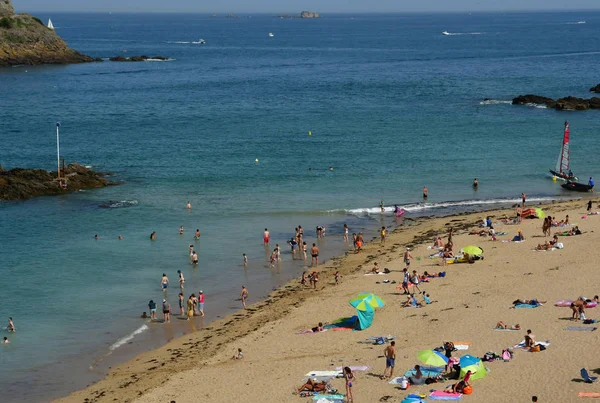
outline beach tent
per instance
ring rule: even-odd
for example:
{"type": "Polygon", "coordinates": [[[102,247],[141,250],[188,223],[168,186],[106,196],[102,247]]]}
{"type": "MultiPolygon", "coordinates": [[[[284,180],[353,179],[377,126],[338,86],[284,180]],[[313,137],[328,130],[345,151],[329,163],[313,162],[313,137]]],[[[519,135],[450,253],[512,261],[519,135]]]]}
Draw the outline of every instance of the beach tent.
{"type": "Polygon", "coordinates": [[[361,310],[357,310],[357,314],[358,320],[355,329],[359,330],[363,330],[368,328],[371,326],[374,316],[374,312],[373,308],[367,308],[369,309],[361,310]]]}
{"type": "Polygon", "coordinates": [[[371,326],[374,315],[374,309],[384,306],[386,304],[378,297],[371,293],[361,293],[356,297],[349,301],[350,305],[357,309],[357,318],[358,318],[355,329],[359,330],[363,330],[371,326]]]}

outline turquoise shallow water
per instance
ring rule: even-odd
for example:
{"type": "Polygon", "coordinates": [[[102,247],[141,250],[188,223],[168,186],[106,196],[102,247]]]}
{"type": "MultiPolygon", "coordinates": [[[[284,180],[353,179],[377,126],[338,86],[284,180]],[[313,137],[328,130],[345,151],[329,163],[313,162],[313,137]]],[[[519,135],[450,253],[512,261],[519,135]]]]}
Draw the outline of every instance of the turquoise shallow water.
{"type": "MultiPolygon", "coordinates": [[[[4,396],[13,401],[39,401],[63,394],[100,376],[108,365],[203,325],[175,323],[171,326],[149,325],[137,318],[150,299],[160,300],[159,281],[163,271],[175,283],[178,268],[186,274],[186,294],[204,289],[209,320],[240,308],[235,298],[242,283],[249,285],[253,302],[303,270],[304,262],[292,262],[284,244],[298,224],[306,228],[312,242],[315,225],[326,225],[329,236],[320,244],[324,258],[345,250],[340,235],[343,223],[371,235],[377,227],[398,224],[390,217],[376,213],[379,199],[407,207],[409,216],[449,213],[516,200],[522,191],[538,201],[569,196],[545,176],[558,156],[564,119],[571,123],[573,170],[582,177],[597,175],[598,111],[564,113],[531,107],[516,107],[503,102],[523,93],[588,96],[587,89],[597,83],[600,12],[544,14],[403,15],[335,16],[318,20],[282,20],[268,16],[234,19],[212,18],[199,15],[50,15],[59,32],[74,48],[96,57],[143,54],[172,56],[173,62],[21,67],[0,70],[0,138],[0,163],[7,168],[19,166],[54,169],[55,160],[54,122],[61,120],[61,153],[67,159],[115,173],[121,186],[58,197],[0,204],[0,260],[4,295],[0,317],[14,316],[19,331],[0,354],[0,377],[9,385],[4,396]],[[269,270],[261,237],[266,226],[285,251],[283,265],[269,270]],[[189,266],[188,249],[195,228],[201,228],[199,268],[189,266]],[[240,266],[244,251],[251,258],[247,271],[240,266]],[[431,192],[426,205],[420,197],[423,185],[431,192]],[[469,184],[476,176],[482,185],[476,193],[469,184]],[[207,40],[206,47],[188,43],[200,38],[207,40]],[[155,243],[147,239],[153,230],[158,233],[155,243]],[[181,224],[187,229],[183,237],[176,232],[181,224]],[[189,213],[184,206],[189,199],[194,207],[189,213]],[[460,35],[442,36],[443,30],[460,35]],[[496,101],[481,104],[486,97],[496,101]]],[[[177,289],[170,288],[167,299],[175,306],[177,289]]]]}

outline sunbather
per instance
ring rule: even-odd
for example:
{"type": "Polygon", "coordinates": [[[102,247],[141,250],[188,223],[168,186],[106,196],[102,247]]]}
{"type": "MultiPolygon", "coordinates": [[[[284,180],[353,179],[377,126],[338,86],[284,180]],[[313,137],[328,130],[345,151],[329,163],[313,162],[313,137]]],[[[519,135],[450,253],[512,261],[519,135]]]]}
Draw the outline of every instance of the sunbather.
{"type": "Polygon", "coordinates": [[[377,262],[375,262],[373,268],[365,272],[367,273],[364,274],[379,274],[379,267],[377,262]]]}
{"type": "Polygon", "coordinates": [[[544,304],[548,301],[542,301],[535,299],[528,300],[524,299],[518,299],[514,301],[513,300],[513,305],[521,304],[530,305],[539,305],[544,304]]]}
{"type": "Polygon", "coordinates": [[[466,374],[463,380],[462,380],[455,384],[451,386],[448,386],[444,391],[444,392],[451,393],[462,393],[465,387],[470,385],[469,382],[471,374],[472,374],[470,370],[466,372],[466,374]]]}
{"type": "Polygon", "coordinates": [[[425,384],[426,379],[423,375],[420,368],[420,365],[415,365],[414,370],[415,368],[416,373],[414,376],[410,376],[409,379],[411,384],[416,385],[420,385],[425,384]]]}
{"type": "Polygon", "coordinates": [[[527,333],[525,336],[525,347],[529,349],[530,349],[535,346],[535,336],[529,328],[527,331],[527,333]]]}
{"type": "Polygon", "coordinates": [[[313,379],[309,378],[305,384],[300,387],[297,391],[299,393],[303,391],[321,392],[326,390],[327,386],[325,381],[319,382],[318,382],[316,378],[313,379]]]}
{"type": "Polygon", "coordinates": [[[496,326],[497,329],[519,330],[521,329],[520,325],[518,324],[512,325],[508,325],[503,322],[504,321],[499,321],[496,326]]]}
{"type": "Polygon", "coordinates": [[[319,321],[318,326],[314,327],[311,329],[313,333],[320,332],[322,332],[324,330],[323,327],[323,323],[319,321]]]}

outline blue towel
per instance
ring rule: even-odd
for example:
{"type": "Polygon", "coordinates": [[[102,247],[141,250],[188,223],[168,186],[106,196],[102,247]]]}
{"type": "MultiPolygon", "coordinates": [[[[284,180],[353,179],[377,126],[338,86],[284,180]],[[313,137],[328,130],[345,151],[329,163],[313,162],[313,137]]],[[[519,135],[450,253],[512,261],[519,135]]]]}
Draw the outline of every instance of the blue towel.
{"type": "Polygon", "coordinates": [[[536,308],[541,305],[538,304],[517,304],[516,303],[515,308],[536,308]]]}

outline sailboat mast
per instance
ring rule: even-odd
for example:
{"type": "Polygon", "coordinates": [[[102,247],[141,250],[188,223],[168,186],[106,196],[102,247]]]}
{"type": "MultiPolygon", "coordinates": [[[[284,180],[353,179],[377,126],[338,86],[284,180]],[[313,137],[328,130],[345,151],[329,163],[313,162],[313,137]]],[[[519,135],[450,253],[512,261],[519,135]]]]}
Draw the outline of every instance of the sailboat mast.
{"type": "Polygon", "coordinates": [[[568,121],[565,121],[565,125],[562,148],[560,172],[563,173],[568,173],[570,168],[569,155],[569,148],[570,136],[569,125],[568,121]]]}

